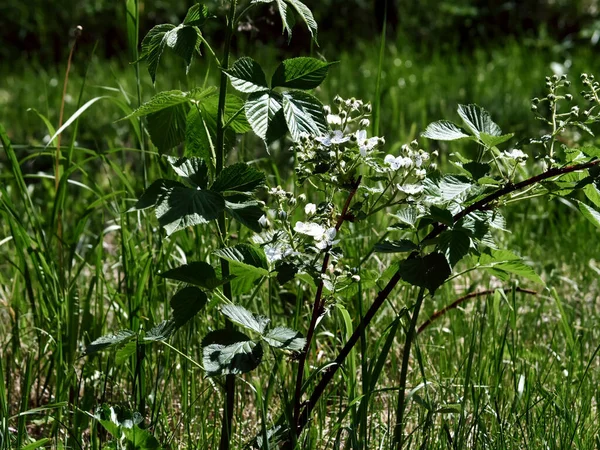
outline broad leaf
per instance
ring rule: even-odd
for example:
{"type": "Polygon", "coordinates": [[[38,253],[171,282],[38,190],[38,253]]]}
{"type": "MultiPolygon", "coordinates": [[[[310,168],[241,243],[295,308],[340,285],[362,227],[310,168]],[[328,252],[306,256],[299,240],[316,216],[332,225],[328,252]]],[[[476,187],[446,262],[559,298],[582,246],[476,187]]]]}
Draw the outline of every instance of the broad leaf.
{"type": "Polygon", "coordinates": [[[168,235],[187,227],[207,223],[218,218],[219,214],[225,209],[225,202],[222,196],[218,193],[211,191],[189,188],[179,183],[167,188],[157,203],[155,212],[160,224],[164,227],[168,235]]]}
{"type": "Polygon", "coordinates": [[[316,135],[321,135],[327,132],[328,127],[321,103],[313,96],[307,93],[300,91],[290,91],[282,94],[283,98],[283,110],[287,126],[293,139],[297,142],[303,134],[316,135]]]}
{"type": "Polygon", "coordinates": [[[262,248],[248,244],[240,244],[233,247],[224,248],[213,252],[219,257],[226,260],[230,263],[231,273],[236,276],[232,283],[232,288],[235,294],[241,294],[249,291],[254,287],[254,283],[259,279],[269,275],[267,259],[262,248]]]}
{"type": "Polygon", "coordinates": [[[173,50],[173,52],[184,60],[186,64],[186,73],[188,72],[195,52],[199,52],[201,42],[200,35],[200,30],[196,27],[182,24],[167,33],[165,37],[167,46],[173,50]]]}
{"type": "Polygon", "coordinates": [[[579,209],[585,218],[586,218],[593,224],[600,229],[600,212],[582,202],[578,202],[579,209]]]}
{"type": "Polygon", "coordinates": [[[468,134],[464,133],[462,129],[450,121],[442,120],[435,122],[429,124],[426,129],[421,135],[426,138],[443,141],[451,141],[460,139],[471,138],[468,134]]]}
{"type": "Polygon", "coordinates": [[[257,201],[253,200],[249,200],[244,202],[230,202],[226,200],[226,211],[231,217],[250,229],[260,234],[262,230],[259,220],[264,214],[264,212],[257,201]]]}
{"type": "Polygon", "coordinates": [[[438,222],[444,224],[448,226],[452,226],[454,222],[453,216],[452,212],[444,208],[438,207],[433,204],[430,208],[430,212],[429,216],[434,222],[438,222]]]}
{"type": "Polygon", "coordinates": [[[306,24],[309,30],[314,41],[317,42],[317,38],[318,26],[316,22],[310,9],[303,3],[299,0],[286,0],[296,11],[300,17],[306,24]]]}
{"type": "Polygon", "coordinates": [[[208,169],[204,160],[200,158],[185,158],[187,157],[178,158],[170,156],[167,156],[168,162],[177,174],[196,186],[202,189],[206,188],[208,181],[208,169]]]}
{"type": "Polygon", "coordinates": [[[172,317],[171,319],[165,320],[161,322],[148,331],[144,337],[144,341],[163,341],[167,340],[176,332],[178,328],[175,323],[175,321],[172,317]]]}
{"type": "Polygon", "coordinates": [[[211,265],[203,261],[195,261],[164,272],[160,276],[164,278],[170,279],[183,282],[197,286],[204,289],[211,290],[217,288],[229,280],[222,280],[218,278],[214,269],[211,265]]]}
{"type": "Polygon", "coordinates": [[[399,240],[391,241],[386,240],[382,242],[378,243],[374,246],[374,251],[382,253],[394,253],[411,252],[417,249],[418,247],[417,245],[408,239],[403,239],[399,240]]]}
{"type": "Polygon", "coordinates": [[[162,153],[178,145],[183,142],[185,138],[187,119],[187,114],[190,107],[186,104],[179,104],[148,115],[147,119],[148,125],[148,129],[152,142],[158,149],[162,153]]]}
{"type": "Polygon", "coordinates": [[[152,97],[149,101],[143,104],[122,120],[129,119],[129,118],[145,116],[181,104],[188,103],[190,100],[188,93],[177,90],[170,90],[161,92],[152,97]]]}
{"type": "Polygon", "coordinates": [[[135,205],[134,209],[141,210],[156,206],[160,199],[169,192],[173,188],[182,185],[176,181],[165,179],[159,179],[151,184],[144,192],[135,205]]]}
{"type": "Polygon", "coordinates": [[[484,145],[491,148],[501,144],[511,139],[514,135],[514,133],[507,134],[495,136],[496,135],[491,135],[485,132],[480,132],[479,138],[484,145]]]}
{"type": "Polygon", "coordinates": [[[531,267],[522,262],[519,256],[507,250],[496,250],[488,247],[479,257],[479,262],[486,271],[502,279],[507,279],[506,274],[512,274],[524,277],[536,283],[544,284],[543,280],[536,273],[531,267]]]}
{"type": "Polygon", "coordinates": [[[245,110],[247,119],[255,133],[268,144],[283,136],[287,130],[281,102],[281,95],[275,92],[255,92],[250,95],[245,105],[245,110]]]}
{"type": "Polygon", "coordinates": [[[479,180],[487,175],[491,170],[491,164],[472,161],[469,162],[464,164],[461,166],[472,175],[471,176],[476,180],[479,180]]]}
{"type": "Polygon", "coordinates": [[[266,335],[263,338],[270,346],[279,349],[300,352],[306,347],[306,340],[298,331],[283,327],[277,327],[268,331],[266,335]]]}
{"type": "Polygon", "coordinates": [[[472,182],[467,178],[463,176],[449,175],[438,177],[433,176],[424,180],[425,193],[428,197],[428,201],[435,204],[439,204],[440,201],[445,202],[456,200],[471,188],[473,187],[472,182]]]}
{"type": "Polygon", "coordinates": [[[209,162],[214,170],[214,149],[216,136],[205,122],[199,107],[192,107],[188,113],[187,118],[185,137],[185,157],[198,157],[209,162]]]}
{"type": "Polygon", "coordinates": [[[272,88],[279,87],[285,87],[295,89],[303,89],[305,90],[317,88],[324,80],[327,75],[328,69],[333,63],[324,62],[318,59],[307,57],[300,57],[285,60],[278,66],[272,77],[271,83],[272,88]]]}
{"type": "Polygon", "coordinates": [[[415,255],[410,257],[399,264],[398,270],[403,280],[412,285],[427,288],[433,294],[445,281],[451,275],[451,269],[445,256],[439,252],[435,252],[422,257],[415,255]]]}
{"type": "Polygon", "coordinates": [[[105,349],[109,347],[115,346],[119,346],[123,345],[137,335],[132,330],[121,330],[116,333],[103,336],[97,339],[92,342],[86,347],[85,354],[90,355],[105,349]]]}
{"type": "Polygon", "coordinates": [[[198,312],[204,308],[207,302],[207,296],[203,291],[196,287],[189,286],[180,290],[171,298],[170,303],[172,310],[172,317],[176,326],[178,328],[184,325],[195,316],[198,312]]]}
{"type": "Polygon", "coordinates": [[[248,93],[261,92],[269,89],[264,72],[258,63],[251,58],[247,57],[243,57],[238,59],[229,70],[225,70],[225,73],[229,76],[232,86],[237,90],[241,92],[248,93]]]}
{"type": "Polygon", "coordinates": [[[234,323],[238,325],[249,329],[257,333],[262,335],[267,325],[270,321],[267,317],[254,315],[246,309],[238,305],[229,304],[221,307],[221,311],[225,315],[234,323]]]}
{"type": "Polygon", "coordinates": [[[256,368],[262,360],[263,352],[261,344],[253,341],[243,333],[233,330],[217,330],[208,334],[202,341],[203,351],[203,362],[205,371],[207,376],[213,376],[246,373],[256,368]]]}
{"type": "Polygon", "coordinates": [[[165,46],[166,46],[166,41],[165,37],[167,33],[175,28],[175,26],[171,24],[162,24],[154,27],[148,32],[142,42],[142,53],[139,60],[147,60],[148,70],[151,77],[153,85],[155,83],[156,73],[161,56],[165,46]]]}
{"type": "Polygon", "coordinates": [[[210,18],[208,7],[204,5],[198,4],[194,4],[188,11],[183,23],[185,25],[200,27],[204,25],[206,21],[210,18]]]}
{"type": "Polygon", "coordinates": [[[462,258],[468,254],[471,248],[471,239],[467,231],[460,228],[448,230],[441,233],[439,237],[439,246],[440,250],[444,251],[449,263],[451,267],[454,267],[462,258]]]}
{"type": "Polygon", "coordinates": [[[241,192],[251,192],[264,185],[266,178],[264,173],[245,163],[236,163],[225,168],[216,179],[211,188],[211,190],[218,192],[234,191],[241,192]]]}
{"type": "Polygon", "coordinates": [[[473,134],[479,138],[481,138],[481,133],[485,133],[491,136],[501,136],[502,134],[500,127],[495,123],[492,120],[488,112],[477,105],[471,104],[467,105],[458,105],[458,113],[462,119],[465,125],[473,134]]]}

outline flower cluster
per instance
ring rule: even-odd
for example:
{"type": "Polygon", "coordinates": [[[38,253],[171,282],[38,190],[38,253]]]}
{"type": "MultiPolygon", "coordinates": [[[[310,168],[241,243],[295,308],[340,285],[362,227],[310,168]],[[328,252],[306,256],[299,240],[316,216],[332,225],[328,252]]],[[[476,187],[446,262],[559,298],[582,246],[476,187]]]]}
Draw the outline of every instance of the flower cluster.
{"type": "Polygon", "coordinates": [[[384,157],[384,169],[390,173],[392,181],[400,180],[400,182],[394,184],[397,191],[411,197],[415,197],[422,193],[423,189],[422,181],[426,178],[427,171],[435,169],[435,164],[429,163],[430,159],[430,154],[423,150],[418,148],[418,143],[415,139],[410,144],[401,146],[400,155],[396,156],[389,154],[384,157]]]}
{"type": "Polygon", "coordinates": [[[333,100],[338,112],[333,113],[331,107],[325,106],[328,123],[332,130],[319,136],[304,135],[292,149],[296,155],[297,165],[296,169],[300,183],[312,176],[317,176],[320,180],[338,185],[343,185],[351,179],[358,166],[362,162],[368,162],[373,158],[377,156],[378,150],[384,143],[384,139],[379,137],[368,137],[366,129],[370,124],[369,116],[371,112],[371,105],[353,98],[345,100],[338,96],[333,100]]]}

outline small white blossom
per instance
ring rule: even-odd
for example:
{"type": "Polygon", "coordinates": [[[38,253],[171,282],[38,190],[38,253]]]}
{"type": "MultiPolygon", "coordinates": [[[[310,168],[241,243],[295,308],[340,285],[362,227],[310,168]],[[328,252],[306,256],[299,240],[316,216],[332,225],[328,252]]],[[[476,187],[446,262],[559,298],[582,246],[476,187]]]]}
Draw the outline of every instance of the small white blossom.
{"type": "Polygon", "coordinates": [[[417,195],[423,192],[424,188],[422,185],[408,184],[404,185],[400,185],[398,184],[397,186],[398,190],[408,195],[417,195]]]}
{"type": "Polygon", "coordinates": [[[360,130],[356,132],[356,136],[359,147],[359,149],[361,156],[366,157],[368,153],[376,147],[379,143],[379,139],[376,137],[374,137],[367,139],[367,134],[365,130],[360,130]]]}
{"type": "Polygon", "coordinates": [[[337,243],[335,239],[337,233],[335,228],[329,228],[327,229],[321,225],[314,223],[305,223],[300,221],[295,224],[294,230],[299,233],[313,237],[316,240],[315,245],[318,249],[323,250],[337,243]]]}
{"type": "Polygon", "coordinates": [[[426,170],[424,169],[416,169],[415,171],[415,175],[417,178],[422,180],[423,179],[426,177],[426,170]]]}
{"type": "Polygon", "coordinates": [[[316,205],[313,203],[308,203],[307,205],[306,203],[304,210],[306,215],[311,216],[315,214],[316,212],[316,205]]]}
{"type": "Polygon", "coordinates": [[[504,151],[504,155],[509,158],[514,160],[519,163],[523,163],[527,160],[528,156],[528,155],[523,152],[519,149],[514,149],[509,152],[510,151],[504,151]]]}
{"type": "Polygon", "coordinates": [[[274,244],[266,245],[264,248],[266,258],[269,263],[273,263],[284,258],[289,255],[293,252],[291,248],[286,248],[276,243],[274,244]]]}
{"type": "Polygon", "coordinates": [[[339,130],[335,130],[334,132],[315,138],[318,142],[327,147],[331,146],[333,144],[341,144],[346,142],[350,140],[350,136],[346,136],[339,130]]]}
{"type": "Polygon", "coordinates": [[[263,214],[258,220],[258,222],[261,227],[261,228],[266,229],[270,228],[270,222],[266,216],[266,215],[263,214]]]}
{"type": "Polygon", "coordinates": [[[383,159],[385,163],[391,166],[392,170],[397,170],[404,167],[409,168],[412,166],[413,162],[410,158],[401,156],[395,157],[389,154],[383,159]]]}
{"type": "Polygon", "coordinates": [[[327,120],[328,124],[333,125],[340,125],[342,124],[342,120],[340,116],[336,114],[328,114],[327,116],[327,120]]]}

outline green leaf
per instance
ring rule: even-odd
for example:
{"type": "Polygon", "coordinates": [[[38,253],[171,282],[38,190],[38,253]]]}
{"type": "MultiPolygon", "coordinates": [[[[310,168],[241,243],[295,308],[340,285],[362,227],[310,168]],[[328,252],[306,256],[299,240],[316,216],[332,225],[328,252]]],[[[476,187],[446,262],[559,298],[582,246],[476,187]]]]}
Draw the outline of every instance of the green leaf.
{"type": "Polygon", "coordinates": [[[198,4],[194,4],[188,11],[183,23],[185,25],[200,27],[204,25],[206,21],[210,18],[208,7],[204,5],[198,4]]]}
{"type": "Polygon", "coordinates": [[[203,363],[207,376],[213,376],[246,373],[256,368],[262,360],[263,354],[262,346],[258,343],[253,341],[243,333],[233,330],[215,330],[207,335],[202,341],[203,351],[203,363]]]}
{"type": "Polygon", "coordinates": [[[438,177],[433,176],[424,180],[425,193],[427,194],[431,203],[439,203],[439,201],[448,202],[457,199],[466,192],[473,186],[472,182],[467,178],[463,176],[449,175],[438,177]]]}
{"type": "Polygon", "coordinates": [[[245,105],[245,110],[247,119],[256,135],[265,141],[267,145],[281,137],[286,133],[287,129],[281,101],[281,95],[275,92],[270,91],[268,92],[257,92],[250,94],[245,105]]]}
{"type": "Polygon", "coordinates": [[[231,217],[250,229],[258,233],[262,232],[262,228],[258,220],[264,215],[264,212],[257,201],[251,200],[244,202],[230,202],[226,200],[226,211],[231,217]]]}
{"type": "Polygon", "coordinates": [[[216,179],[211,188],[211,190],[218,192],[234,191],[241,192],[251,192],[264,185],[266,178],[264,173],[245,163],[236,163],[225,168],[216,179]]]}
{"type": "Polygon", "coordinates": [[[202,189],[206,188],[208,181],[208,169],[204,160],[200,158],[188,158],[184,157],[180,158],[169,156],[167,156],[167,160],[176,173],[194,185],[202,189]]]}
{"type": "Polygon", "coordinates": [[[229,76],[232,86],[237,90],[241,92],[247,93],[262,92],[269,89],[264,72],[258,63],[251,58],[247,57],[242,57],[236,61],[230,69],[223,71],[229,76]]]}
{"type": "Polygon", "coordinates": [[[288,33],[288,44],[291,39],[292,35],[292,30],[295,24],[295,18],[293,12],[290,12],[287,5],[284,0],[276,0],[276,1],[282,22],[283,30],[288,33]]]}
{"type": "Polygon", "coordinates": [[[394,241],[385,240],[381,243],[377,243],[374,247],[374,251],[382,253],[394,253],[411,252],[417,249],[419,247],[409,239],[402,239],[394,241]]]}
{"type": "Polygon", "coordinates": [[[313,58],[307,57],[285,59],[277,68],[274,73],[271,80],[272,88],[279,87],[283,87],[306,90],[318,87],[326,78],[329,67],[336,63],[330,63],[313,58]]]}
{"type": "Polygon", "coordinates": [[[188,103],[190,99],[186,93],[179,90],[170,90],[161,92],[152,97],[149,101],[143,104],[122,120],[138,117],[146,116],[150,114],[158,112],[168,108],[182,104],[188,103]]]}
{"type": "Polygon", "coordinates": [[[501,135],[491,135],[485,132],[480,132],[479,137],[480,141],[486,146],[492,148],[490,147],[495,147],[511,139],[515,135],[512,133],[501,135]]]}
{"type": "Polygon", "coordinates": [[[166,34],[175,28],[175,26],[171,24],[162,24],[154,27],[148,32],[142,42],[142,53],[139,60],[146,60],[148,65],[148,71],[151,77],[153,85],[155,83],[156,73],[161,56],[166,44],[166,34]]]}
{"type": "Polygon", "coordinates": [[[164,341],[168,339],[176,332],[178,328],[175,324],[175,320],[172,318],[161,322],[148,331],[144,337],[144,341],[164,341]]]}
{"type": "Polygon", "coordinates": [[[328,130],[328,125],[323,110],[322,104],[313,96],[307,93],[300,91],[290,91],[282,94],[283,100],[283,110],[287,126],[294,141],[298,142],[303,133],[320,136],[328,130]]]}
{"type": "Polygon", "coordinates": [[[151,184],[144,192],[135,205],[134,209],[141,210],[156,206],[160,199],[169,192],[169,190],[181,184],[174,180],[160,179],[151,184]]]}
{"type": "Polygon", "coordinates": [[[425,130],[421,135],[423,137],[435,140],[444,141],[450,141],[468,138],[472,138],[467,134],[465,134],[461,128],[449,121],[445,120],[441,120],[429,124],[425,130]]]}
{"type": "Polygon", "coordinates": [[[270,346],[279,349],[300,352],[306,347],[306,340],[298,331],[283,327],[277,327],[268,331],[266,335],[263,338],[270,346]]]}
{"type": "Polygon", "coordinates": [[[491,170],[491,164],[471,161],[470,162],[463,164],[462,167],[471,174],[471,175],[475,180],[479,180],[487,175],[491,170]]]}
{"type": "Polygon", "coordinates": [[[20,450],[34,450],[38,449],[42,447],[44,448],[53,441],[49,438],[43,438],[41,439],[26,445],[20,447],[20,450]]]}
{"type": "Polygon", "coordinates": [[[160,274],[161,277],[191,284],[198,286],[203,289],[210,290],[217,288],[229,280],[229,279],[222,280],[218,278],[214,269],[211,265],[203,261],[195,261],[167,271],[160,274]]]}
{"type": "Polygon", "coordinates": [[[187,227],[207,223],[218,218],[219,214],[225,209],[225,202],[221,194],[211,191],[189,188],[179,183],[167,188],[159,199],[155,212],[160,224],[164,227],[168,235],[187,227]]]}
{"type": "Polygon", "coordinates": [[[451,267],[454,267],[462,258],[468,254],[471,248],[471,239],[467,231],[460,228],[448,230],[441,233],[439,237],[439,246],[440,250],[444,251],[449,263],[451,267]]]}
{"type": "Polygon", "coordinates": [[[593,184],[587,184],[583,189],[584,193],[586,196],[596,207],[600,208],[600,190],[593,184]]]}
{"type": "Polygon", "coordinates": [[[452,212],[444,208],[439,207],[434,205],[430,206],[430,212],[429,216],[434,222],[438,222],[444,224],[448,226],[452,226],[454,224],[454,220],[452,212]]]}
{"type": "Polygon", "coordinates": [[[251,290],[258,279],[269,275],[267,259],[262,248],[248,244],[239,244],[235,246],[217,250],[213,253],[230,263],[231,273],[236,276],[232,283],[232,289],[236,295],[247,292],[251,290]]]}
{"type": "Polygon", "coordinates": [[[180,290],[171,298],[170,303],[172,310],[172,317],[176,326],[181,327],[194,317],[200,311],[204,308],[207,302],[207,295],[201,290],[199,288],[190,286],[180,290]]]}
{"type": "Polygon", "coordinates": [[[481,139],[481,133],[485,133],[491,136],[501,136],[502,134],[500,127],[495,123],[492,120],[488,112],[477,105],[473,104],[467,105],[458,105],[458,113],[466,126],[474,135],[481,139]]]}
{"type": "Polygon", "coordinates": [[[190,157],[198,157],[211,163],[211,167],[214,166],[213,161],[214,147],[217,134],[213,135],[204,120],[199,108],[193,107],[188,111],[185,135],[185,156],[190,157]]]}
{"type": "Polygon", "coordinates": [[[580,211],[583,215],[586,218],[593,224],[600,229],[600,212],[582,202],[578,202],[578,206],[580,211]]]}
{"type": "Polygon", "coordinates": [[[600,148],[596,147],[586,146],[587,147],[582,147],[577,150],[579,150],[587,156],[590,157],[600,158],[600,148]]]}
{"type": "Polygon", "coordinates": [[[196,27],[182,24],[167,32],[165,36],[167,46],[172,49],[174,53],[185,61],[186,65],[186,73],[188,72],[195,52],[199,52],[201,42],[200,35],[200,30],[196,27]]]}
{"type": "Polygon", "coordinates": [[[434,252],[422,257],[415,254],[400,263],[398,270],[402,279],[412,285],[427,288],[433,294],[445,281],[451,273],[451,269],[445,256],[438,252],[434,252]]]}
{"type": "Polygon", "coordinates": [[[399,210],[396,214],[391,214],[391,216],[399,221],[402,228],[414,228],[415,225],[419,217],[419,212],[416,207],[409,206],[399,210]]]}
{"type": "Polygon", "coordinates": [[[148,123],[148,129],[152,142],[158,149],[162,153],[178,145],[184,141],[185,137],[188,110],[190,106],[183,104],[179,104],[148,115],[147,119],[148,123]]]}
{"type": "Polygon", "coordinates": [[[502,278],[502,274],[512,274],[520,276],[539,284],[544,284],[543,280],[535,272],[531,267],[522,262],[521,258],[508,250],[498,250],[490,248],[481,253],[478,261],[486,271],[502,278]]]}
{"type": "Polygon", "coordinates": [[[287,0],[287,3],[291,5],[296,11],[301,18],[306,24],[308,28],[315,43],[317,42],[317,38],[318,26],[316,22],[310,9],[303,3],[299,0],[287,0]]]}
{"type": "Polygon", "coordinates": [[[132,330],[121,330],[116,333],[103,336],[97,339],[92,342],[86,347],[85,354],[90,355],[100,351],[104,350],[109,347],[116,346],[120,346],[125,344],[131,339],[137,335],[132,330]]]}
{"type": "Polygon", "coordinates": [[[256,316],[246,309],[238,305],[229,304],[221,307],[221,312],[229,318],[234,323],[238,325],[249,329],[257,333],[262,335],[267,325],[270,321],[267,317],[261,316],[256,316]]]}

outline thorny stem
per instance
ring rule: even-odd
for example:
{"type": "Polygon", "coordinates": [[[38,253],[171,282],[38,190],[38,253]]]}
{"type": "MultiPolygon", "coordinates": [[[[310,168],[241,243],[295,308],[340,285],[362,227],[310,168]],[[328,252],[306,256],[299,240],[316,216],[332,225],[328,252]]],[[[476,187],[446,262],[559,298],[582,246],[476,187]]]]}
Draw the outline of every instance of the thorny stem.
{"type": "MultiPolygon", "coordinates": [[[[298,437],[307,424],[311,414],[326,388],[353,348],[359,340],[363,329],[367,328],[401,278],[400,272],[396,272],[387,284],[378,294],[373,303],[335,360],[324,372],[320,380],[309,399],[305,404],[296,422],[296,428],[292,431],[298,437]]],[[[591,168],[600,164],[600,158],[591,162],[558,168],[554,168],[516,184],[511,183],[468,207],[454,216],[452,221],[455,223],[474,211],[487,209],[491,203],[503,196],[555,176],[591,168]]],[[[425,240],[435,238],[446,229],[447,225],[439,224],[428,234],[425,240]]],[[[289,438],[283,448],[287,450],[292,448],[292,442],[289,438]]]]}
{"type": "MultiPolygon", "coordinates": [[[[227,27],[221,69],[219,96],[216,130],[216,150],[215,173],[217,177],[223,169],[225,157],[224,138],[224,115],[226,99],[227,85],[227,77],[224,71],[229,67],[230,46],[235,24],[234,20],[237,3],[237,0],[232,0],[230,6],[227,22],[227,27]]],[[[225,391],[226,395],[223,414],[220,443],[219,450],[229,450],[231,437],[235,399],[235,375],[230,374],[226,376],[225,383],[225,391]]],[[[225,214],[224,211],[219,215],[218,222],[218,226],[222,242],[226,243],[226,232],[227,234],[225,214]]],[[[221,268],[222,276],[225,280],[229,275],[229,263],[221,258],[221,268]]],[[[232,300],[231,284],[228,282],[223,285],[223,291],[228,300],[232,300]]],[[[228,320],[226,320],[226,328],[229,329],[233,328],[233,324],[228,320]]]]}
{"type": "MultiPolygon", "coordinates": [[[[443,316],[449,311],[456,308],[464,302],[470,299],[492,294],[497,290],[493,289],[487,289],[489,290],[484,290],[470,293],[459,298],[447,306],[442,309],[437,311],[431,315],[429,319],[422,323],[418,329],[417,334],[418,336],[420,334],[427,328],[436,320],[443,316]]],[[[532,290],[517,287],[514,289],[518,292],[524,293],[532,295],[537,295],[537,292],[532,290]]]]}
{"type": "MultiPolygon", "coordinates": [[[[321,270],[321,279],[317,288],[311,319],[306,337],[307,342],[304,351],[300,354],[296,380],[294,403],[294,423],[298,426],[300,416],[304,368],[318,319],[323,311],[324,302],[322,298],[324,283],[322,278],[326,271],[329,265],[330,253],[329,248],[325,253],[321,270]]],[[[336,223],[335,229],[338,233],[346,217],[352,200],[360,184],[362,177],[359,176],[354,183],[336,223]]]]}

